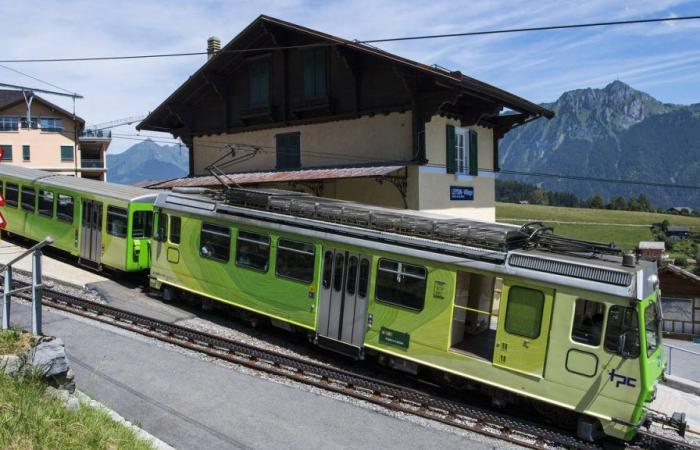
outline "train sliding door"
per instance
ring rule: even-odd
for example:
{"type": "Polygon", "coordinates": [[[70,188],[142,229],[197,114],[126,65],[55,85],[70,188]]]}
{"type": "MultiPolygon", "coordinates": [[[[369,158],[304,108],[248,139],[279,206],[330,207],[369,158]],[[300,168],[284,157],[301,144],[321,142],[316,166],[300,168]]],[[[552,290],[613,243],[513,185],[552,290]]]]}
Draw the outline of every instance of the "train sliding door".
{"type": "Polygon", "coordinates": [[[101,232],[102,228],[102,214],[103,206],[102,202],[91,200],[82,200],[82,207],[81,235],[80,250],[80,260],[100,265],[102,240],[101,232]]]}
{"type": "Polygon", "coordinates": [[[337,249],[325,248],[324,252],[323,265],[317,325],[317,336],[319,345],[357,358],[361,357],[366,327],[368,302],[367,298],[370,267],[370,260],[368,256],[337,249]]]}
{"type": "Polygon", "coordinates": [[[503,290],[501,298],[493,361],[494,365],[530,375],[542,377],[544,371],[550,327],[554,291],[550,289],[512,284],[505,284],[503,290]]]}

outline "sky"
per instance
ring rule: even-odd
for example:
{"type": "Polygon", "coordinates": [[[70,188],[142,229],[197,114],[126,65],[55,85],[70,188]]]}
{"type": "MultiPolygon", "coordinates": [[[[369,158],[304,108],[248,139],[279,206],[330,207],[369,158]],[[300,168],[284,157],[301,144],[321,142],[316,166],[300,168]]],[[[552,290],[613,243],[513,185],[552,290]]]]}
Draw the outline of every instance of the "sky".
{"type": "MultiPolygon", "coordinates": [[[[211,1],[149,0],[110,2],[94,0],[33,1],[30,14],[22,2],[2,2],[3,38],[0,60],[38,58],[83,57],[205,51],[208,36],[219,36],[223,46],[261,13],[346,38],[362,40],[393,37],[659,17],[700,15],[700,0],[645,0],[623,1],[603,0],[567,1],[545,0],[527,1],[505,0],[464,1],[368,0],[338,1],[325,0],[211,1]]],[[[700,103],[700,20],[666,23],[410,41],[380,44],[380,48],[428,64],[439,64],[507,90],[535,102],[555,101],[564,91],[585,87],[600,88],[617,78],[667,103],[700,103]]],[[[0,64],[85,96],[75,102],[76,112],[90,125],[148,113],[156,107],[206,61],[206,55],[184,57],[117,61],[0,64]]],[[[169,137],[151,132],[137,133],[133,125],[116,128],[109,153],[118,153],[148,136],[169,137]]],[[[52,90],[56,89],[0,66],[0,82],[52,90]]],[[[72,110],[71,99],[46,95],[48,100],[72,110]]]]}

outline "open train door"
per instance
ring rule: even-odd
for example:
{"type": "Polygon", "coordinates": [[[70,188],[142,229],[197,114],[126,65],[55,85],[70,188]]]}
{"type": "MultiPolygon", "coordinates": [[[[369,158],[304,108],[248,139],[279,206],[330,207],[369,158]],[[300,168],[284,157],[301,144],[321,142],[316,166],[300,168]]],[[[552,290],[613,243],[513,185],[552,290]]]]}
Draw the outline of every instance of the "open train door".
{"type": "Polygon", "coordinates": [[[551,319],[554,290],[538,287],[505,284],[503,290],[500,306],[494,353],[493,364],[511,370],[539,377],[543,377],[551,319]]]}

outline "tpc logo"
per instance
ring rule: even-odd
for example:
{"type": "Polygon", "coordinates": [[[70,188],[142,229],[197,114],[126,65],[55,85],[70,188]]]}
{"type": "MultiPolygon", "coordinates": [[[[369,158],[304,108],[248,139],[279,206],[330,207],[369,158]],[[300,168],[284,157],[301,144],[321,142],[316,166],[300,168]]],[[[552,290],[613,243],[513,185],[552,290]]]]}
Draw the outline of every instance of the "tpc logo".
{"type": "Polygon", "coordinates": [[[615,369],[613,369],[609,373],[611,383],[617,378],[618,379],[616,383],[616,388],[622,386],[636,387],[636,379],[634,378],[625,376],[621,374],[616,373],[615,369]]]}

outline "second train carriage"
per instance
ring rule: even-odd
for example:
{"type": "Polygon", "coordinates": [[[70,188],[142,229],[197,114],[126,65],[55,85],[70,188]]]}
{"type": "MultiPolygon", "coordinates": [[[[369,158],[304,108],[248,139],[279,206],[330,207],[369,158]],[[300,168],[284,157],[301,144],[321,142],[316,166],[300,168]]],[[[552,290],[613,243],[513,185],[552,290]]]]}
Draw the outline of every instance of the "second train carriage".
{"type": "Polygon", "coordinates": [[[150,265],[150,240],[152,229],[152,211],[156,193],[146,189],[57,174],[50,172],[2,164],[0,168],[0,179],[6,204],[3,212],[7,221],[6,231],[37,241],[50,235],[54,240],[52,246],[78,257],[80,262],[97,268],[106,267],[120,271],[131,272],[147,270],[150,265]]]}
{"type": "Polygon", "coordinates": [[[156,228],[152,250],[151,286],[170,296],[178,289],[269,316],[277,325],[307,329],[321,346],[358,357],[370,351],[393,367],[415,372],[419,367],[435,368],[453,381],[474,382],[576,413],[580,436],[592,439],[600,431],[609,436],[630,440],[643,422],[665,364],[659,328],[658,284],[655,265],[644,262],[622,264],[622,258],[558,253],[526,248],[527,236],[514,226],[448,220],[275,191],[233,190],[233,204],[198,195],[160,193],[156,202],[156,228]],[[499,296],[495,285],[503,286],[499,296]]]}

